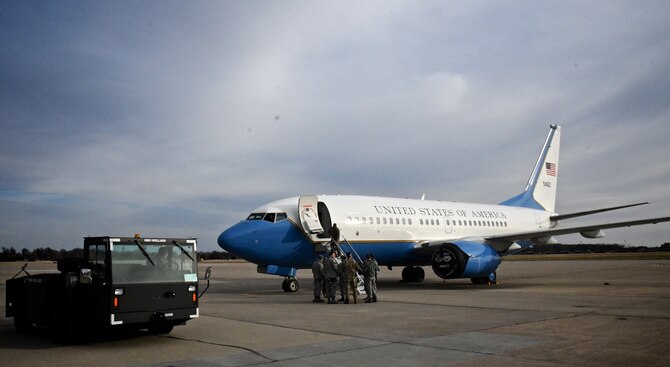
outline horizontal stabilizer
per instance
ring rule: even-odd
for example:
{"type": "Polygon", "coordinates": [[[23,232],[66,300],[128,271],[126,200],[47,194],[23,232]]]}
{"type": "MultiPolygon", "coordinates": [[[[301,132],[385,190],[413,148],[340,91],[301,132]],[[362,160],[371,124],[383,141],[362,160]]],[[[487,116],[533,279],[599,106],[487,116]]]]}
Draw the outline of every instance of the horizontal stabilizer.
{"type": "Polygon", "coordinates": [[[568,214],[556,215],[550,217],[550,220],[556,222],[561,220],[574,218],[584,216],[605,212],[615,210],[626,208],[643,205],[649,204],[649,202],[642,202],[640,203],[632,204],[620,206],[606,208],[598,209],[587,211],[571,213],[568,214]]]}

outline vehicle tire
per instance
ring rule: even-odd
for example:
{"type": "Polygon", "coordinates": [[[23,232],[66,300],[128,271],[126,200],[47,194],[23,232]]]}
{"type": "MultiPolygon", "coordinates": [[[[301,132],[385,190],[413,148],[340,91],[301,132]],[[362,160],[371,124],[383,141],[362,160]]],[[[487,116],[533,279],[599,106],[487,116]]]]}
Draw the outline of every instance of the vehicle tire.
{"type": "Polygon", "coordinates": [[[18,312],[14,317],[14,320],[13,320],[15,328],[18,333],[26,333],[30,331],[31,329],[31,325],[26,314],[22,312],[18,312]]]}
{"type": "Polygon", "coordinates": [[[157,324],[149,326],[148,329],[149,333],[157,335],[165,334],[169,334],[172,330],[174,326],[175,325],[165,323],[163,324],[157,324]]]}
{"type": "Polygon", "coordinates": [[[55,309],[53,313],[51,314],[50,333],[54,341],[61,344],[69,344],[73,342],[74,338],[74,333],[67,312],[63,310],[55,309]]]}

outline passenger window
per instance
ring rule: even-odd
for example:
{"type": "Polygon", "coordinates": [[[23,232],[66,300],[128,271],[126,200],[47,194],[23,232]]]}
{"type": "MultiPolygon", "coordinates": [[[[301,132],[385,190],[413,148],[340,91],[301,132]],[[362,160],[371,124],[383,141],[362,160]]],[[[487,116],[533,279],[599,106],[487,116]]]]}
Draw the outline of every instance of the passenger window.
{"type": "Polygon", "coordinates": [[[376,224],[380,224],[380,219],[378,216],[376,219],[376,224]]]}
{"type": "Polygon", "coordinates": [[[383,218],[383,224],[387,224],[387,219],[385,218],[383,218]]]}
{"type": "Polygon", "coordinates": [[[404,217],[402,220],[402,224],[405,225],[406,224],[406,220],[404,217]]]}
{"type": "Polygon", "coordinates": [[[410,219],[412,218],[408,219],[408,225],[412,225],[412,220],[410,219]]]}

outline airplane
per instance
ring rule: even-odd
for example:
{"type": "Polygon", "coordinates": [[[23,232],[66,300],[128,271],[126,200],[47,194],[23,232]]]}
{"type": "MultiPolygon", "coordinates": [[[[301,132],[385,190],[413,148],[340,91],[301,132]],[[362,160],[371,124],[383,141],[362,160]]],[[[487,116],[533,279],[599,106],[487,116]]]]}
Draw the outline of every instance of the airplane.
{"type": "Polygon", "coordinates": [[[295,276],[298,269],[309,269],[316,256],[330,249],[330,230],[335,223],[341,231],[339,250],[350,252],[360,261],[360,254],[373,254],[378,263],[388,267],[403,266],[402,279],[407,282],[420,282],[426,277],[422,266],[430,266],[436,275],[444,279],[470,278],[473,284],[495,284],[502,256],[516,253],[535,244],[555,243],[554,236],[577,233],[586,238],[603,238],[605,229],[642,225],[670,221],[670,217],[666,217],[569,227],[558,227],[559,221],[614,210],[649,204],[645,202],[559,215],[555,210],[559,162],[561,127],[553,123],[523,192],[496,205],[418,199],[344,195],[306,195],[270,202],[255,209],[247,218],[222,232],[217,241],[220,247],[238,257],[256,264],[258,272],[285,277],[281,287],[286,292],[296,292],[300,286],[295,276]]]}

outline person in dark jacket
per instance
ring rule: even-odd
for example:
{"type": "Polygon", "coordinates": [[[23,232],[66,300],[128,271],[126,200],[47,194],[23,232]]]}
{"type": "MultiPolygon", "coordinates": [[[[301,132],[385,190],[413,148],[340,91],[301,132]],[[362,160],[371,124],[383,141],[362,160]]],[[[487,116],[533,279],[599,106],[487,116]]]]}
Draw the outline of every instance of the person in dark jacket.
{"type": "Polygon", "coordinates": [[[323,288],[324,272],[324,265],[323,263],[324,259],[323,255],[319,255],[312,265],[312,270],[314,282],[314,298],[313,303],[322,303],[325,301],[321,297],[321,293],[323,288]]]}
{"type": "Polygon", "coordinates": [[[338,264],[336,258],[336,251],[331,251],[329,256],[324,262],[324,274],[325,280],[327,284],[327,293],[328,303],[331,304],[338,303],[335,299],[336,295],[336,291],[338,279],[338,264]]]}
{"type": "Polygon", "coordinates": [[[339,244],[340,236],[340,231],[336,223],[334,223],[330,230],[331,240],[331,248],[334,249],[338,248],[339,244]]]}

